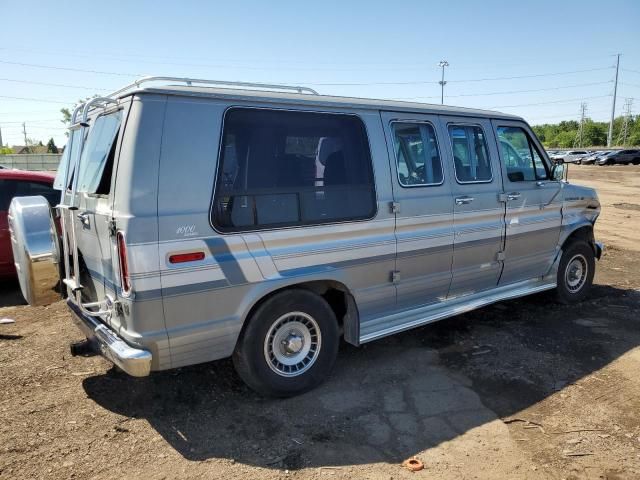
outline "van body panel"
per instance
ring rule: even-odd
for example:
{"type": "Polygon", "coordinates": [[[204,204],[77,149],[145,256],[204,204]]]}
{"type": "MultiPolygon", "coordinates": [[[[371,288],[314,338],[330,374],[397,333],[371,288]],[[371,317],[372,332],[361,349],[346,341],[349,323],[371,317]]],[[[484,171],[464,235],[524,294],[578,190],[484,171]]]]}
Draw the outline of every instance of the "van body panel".
{"type": "MultiPolygon", "coordinates": [[[[511,181],[506,171],[506,162],[503,157],[500,163],[506,195],[516,195],[518,198],[508,197],[506,201],[506,212],[505,216],[506,232],[504,255],[504,266],[500,284],[507,284],[544,275],[549,269],[554,259],[557,250],[562,219],[563,196],[561,191],[563,182],[546,179],[542,181],[511,181]]],[[[539,152],[544,150],[526,123],[503,120],[493,120],[494,134],[498,138],[497,128],[502,127],[516,127],[524,130],[539,152]]]]}
{"type": "Polygon", "coordinates": [[[161,290],[158,248],[158,192],[159,162],[166,103],[166,97],[161,95],[133,96],[122,139],[122,143],[114,169],[115,182],[112,187],[113,201],[113,215],[116,229],[125,232],[127,251],[127,261],[133,293],[129,296],[123,295],[120,274],[119,260],[115,238],[106,233],[111,250],[113,281],[116,286],[116,298],[122,307],[106,321],[116,332],[133,345],[142,346],[153,353],[152,370],[170,368],[170,355],[161,295],[149,296],[144,293],[161,290]]]}
{"type": "Polygon", "coordinates": [[[453,196],[454,224],[455,236],[453,250],[452,280],[448,296],[455,297],[493,288],[497,285],[502,268],[502,262],[498,257],[503,248],[505,226],[504,221],[505,206],[500,200],[498,194],[503,188],[500,162],[494,139],[490,120],[486,118],[475,118],[442,116],[443,129],[447,135],[444,150],[449,164],[454,166],[454,177],[450,180],[453,196]],[[449,130],[456,126],[479,127],[484,137],[488,154],[490,169],[490,179],[464,182],[458,179],[462,172],[456,172],[452,137],[449,130]]]}
{"type": "MultiPolygon", "coordinates": [[[[387,141],[387,150],[391,165],[394,198],[399,210],[396,216],[396,238],[398,251],[395,268],[399,276],[396,283],[398,300],[396,308],[401,309],[414,308],[440,302],[446,298],[451,280],[451,267],[453,255],[453,203],[451,189],[449,180],[452,174],[448,164],[442,153],[442,137],[438,117],[434,115],[422,115],[404,112],[380,112],[387,141]],[[394,133],[394,128],[431,127],[440,140],[433,145],[439,152],[439,158],[443,176],[425,185],[402,185],[400,181],[399,163],[398,156],[400,151],[409,147],[400,144],[394,133]]],[[[362,335],[373,333],[369,329],[362,329],[362,335]]],[[[378,325],[378,328],[387,328],[387,325],[378,325]]]]}
{"type": "MultiPolygon", "coordinates": [[[[218,159],[220,135],[226,111],[231,107],[245,106],[207,100],[175,97],[168,100],[160,165],[159,227],[160,231],[159,255],[162,288],[160,292],[143,292],[142,297],[157,295],[162,296],[174,366],[229,356],[234,347],[251,303],[240,300],[255,298],[264,291],[263,284],[268,281],[270,292],[297,282],[321,280],[339,282],[345,285],[356,299],[361,322],[391,310],[395,307],[395,287],[389,279],[395,264],[394,216],[388,207],[392,199],[388,160],[378,114],[370,112],[326,112],[358,115],[363,122],[370,142],[377,198],[377,214],[369,220],[226,234],[219,233],[208,223],[218,159]],[[204,252],[202,261],[172,265],[170,256],[186,252],[204,252]]],[[[272,106],[252,103],[253,108],[268,108],[272,106]]]]}

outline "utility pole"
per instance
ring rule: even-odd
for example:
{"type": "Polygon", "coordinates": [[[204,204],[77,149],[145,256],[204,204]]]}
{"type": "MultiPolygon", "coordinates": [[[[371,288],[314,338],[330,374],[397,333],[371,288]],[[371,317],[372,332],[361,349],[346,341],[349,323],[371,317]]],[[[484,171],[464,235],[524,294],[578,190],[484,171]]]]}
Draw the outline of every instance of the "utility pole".
{"type": "Polygon", "coordinates": [[[445,60],[441,60],[438,65],[438,66],[442,68],[442,73],[441,80],[439,83],[441,86],[441,104],[445,103],[444,102],[444,87],[447,82],[444,79],[444,75],[445,67],[449,67],[449,63],[445,60]]]}
{"type": "Polygon", "coordinates": [[[624,115],[624,119],[622,128],[617,143],[622,146],[626,146],[627,139],[629,132],[629,124],[631,120],[631,112],[632,108],[633,100],[632,98],[626,98],[625,100],[624,115]]]}
{"type": "Polygon", "coordinates": [[[4,145],[2,138],[1,126],[0,129],[0,147],[1,149],[4,145]]]}
{"type": "Polygon", "coordinates": [[[27,141],[26,125],[24,121],[22,124],[23,128],[24,141],[27,154],[28,152],[29,154],[29,147],[27,141]]]}
{"type": "Polygon", "coordinates": [[[607,147],[611,147],[613,138],[613,127],[615,115],[615,108],[617,92],[618,78],[619,68],[620,54],[617,54],[616,70],[613,96],[612,109],[611,117],[609,127],[607,139],[607,147]]]}
{"type": "Polygon", "coordinates": [[[582,147],[583,145],[584,129],[584,125],[586,117],[587,103],[583,102],[580,106],[581,110],[581,115],[579,127],[574,143],[574,147],[582,147]]]}

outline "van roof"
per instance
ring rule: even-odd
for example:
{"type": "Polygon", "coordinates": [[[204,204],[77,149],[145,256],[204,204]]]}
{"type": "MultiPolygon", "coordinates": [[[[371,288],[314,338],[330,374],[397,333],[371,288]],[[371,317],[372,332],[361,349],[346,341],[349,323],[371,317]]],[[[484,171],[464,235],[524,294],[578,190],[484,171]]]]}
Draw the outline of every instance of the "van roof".
{"type": "Polygon", "coordinates": [[[340,107],[422,113],[427,114],[443,114],[459,116],[476,116],[517,120],[523,120],[522,117],[495,111],[443,105],[439,105],[404,101],[308,94],[304,93],[292,93],[276,91],[194,86],[172,85],[158,86],[140,87],[122,94],[120,98],[136,94],[145,93],[198,97],[217,98],[229,100],[248,100],[266,102],[275,102],[302,105],[332,107],[340,107]]]}

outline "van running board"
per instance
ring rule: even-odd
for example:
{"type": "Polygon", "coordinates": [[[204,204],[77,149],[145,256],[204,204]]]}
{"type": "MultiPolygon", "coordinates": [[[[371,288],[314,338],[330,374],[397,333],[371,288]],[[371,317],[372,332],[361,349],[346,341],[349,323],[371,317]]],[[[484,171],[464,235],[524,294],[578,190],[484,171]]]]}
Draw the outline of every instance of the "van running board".
{"type": "Polygon", "coordinates": [[[555,281],[551,282],[547,281],[531,280],[476,293],[446,300],[439,304],[433,304],[412,310],[396,313],[361,324],[361,328],[364,332],[360,337],[361,344],[403,331],[468,312],[487,305],[501,301],[520,297],[556,288],[555,281]],[[376,330],[375,326],[382,326],[376,330]]]}

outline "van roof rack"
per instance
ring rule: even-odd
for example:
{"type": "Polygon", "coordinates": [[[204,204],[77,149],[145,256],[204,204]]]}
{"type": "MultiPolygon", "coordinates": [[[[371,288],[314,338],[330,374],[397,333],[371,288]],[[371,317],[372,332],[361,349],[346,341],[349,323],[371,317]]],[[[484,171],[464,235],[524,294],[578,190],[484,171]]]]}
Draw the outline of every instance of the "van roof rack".
{"type": "Polygon", "coordinates": [[[272,84],[262,83],[246,82],[228,81],[204,79],[198,79],[182,77],[154,76],[148,76],[139,79],[128,85],[117,90],[109,95],[109,97],[114,97],[123,93],[131,89],[140,87],[143,83],[158,82],[180,82],[192,87],[194,84],[203,85],[210,85],[224,87],[242,87],[250,89],[279,91],[279,90],[318,95],[318,92],[308,87],[292,85],[272,84]]]}

